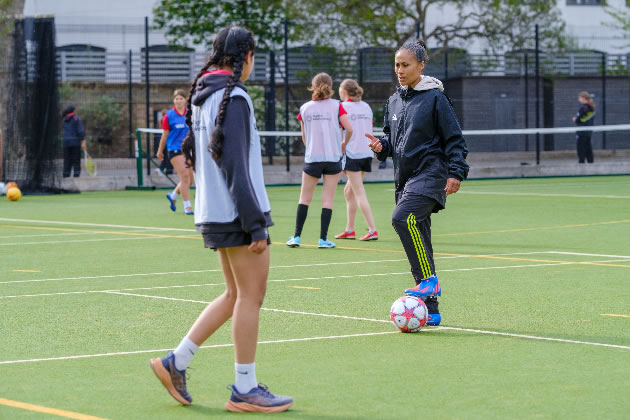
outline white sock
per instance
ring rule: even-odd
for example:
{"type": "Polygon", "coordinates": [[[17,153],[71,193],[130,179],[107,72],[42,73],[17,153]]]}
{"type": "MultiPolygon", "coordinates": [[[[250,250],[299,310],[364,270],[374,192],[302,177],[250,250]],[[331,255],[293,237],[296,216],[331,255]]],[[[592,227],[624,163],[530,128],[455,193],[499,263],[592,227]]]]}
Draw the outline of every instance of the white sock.
{"type": "Polygon", "coordinates": [[[241,364],[235,363],[235,386],[239,393],[243,394],[247,393],[258,386],[256,378],[255,367],[255,362],[248,364],[241,364]]]}
{"type": "Polygon", "coordinates": [[[190,201],[184,201],[184,208],[186,209],[191,207],[191,205],[190,201]]]}
{"type": "Polygon", "coordinates": [[[170,194],[171,199],[175,201],[177,200],[178,196],[177,192],[175,191],[177,190],[173,190],[170,194]]]}
{"type": "Polygon", "coordinates": [[[184,337],[177,348],[173,352],[175,356],[175,366],[177,370],[183,370],[187,369],[193,356],[200,347],[193,342],[187,337],[184,337]]]}

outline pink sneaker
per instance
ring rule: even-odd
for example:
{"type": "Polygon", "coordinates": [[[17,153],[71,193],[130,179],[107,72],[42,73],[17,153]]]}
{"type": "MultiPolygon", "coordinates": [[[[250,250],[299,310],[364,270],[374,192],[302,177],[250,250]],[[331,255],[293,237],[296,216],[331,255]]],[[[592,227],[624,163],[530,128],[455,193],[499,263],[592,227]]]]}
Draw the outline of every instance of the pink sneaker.
{"type": "Polygon", "coordinates": [[[378,233],[379,232],[375,231],[371,233],[369,231],[367,234],[360,238],[361,241],[378,240],[378,233]]]}
{"type": "Polygon", "coordinates": [[[356,235],[354,231],[353,232],[349,232],[345,231],[341,233],[336,235],[335,236],[336,239],[355,239],[356,237],[356,235]]]}

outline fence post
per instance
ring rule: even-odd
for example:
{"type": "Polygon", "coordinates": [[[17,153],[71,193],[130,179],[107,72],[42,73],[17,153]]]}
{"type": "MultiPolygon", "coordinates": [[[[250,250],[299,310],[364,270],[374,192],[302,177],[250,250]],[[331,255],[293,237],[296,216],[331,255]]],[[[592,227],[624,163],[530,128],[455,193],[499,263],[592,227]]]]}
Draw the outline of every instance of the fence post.
{"type": "MultiPolygon", "coordinates": [[[[604,51],[602,54],[602,124],[606,126],[606,86],[607,68],[606,70],[607,64],[607,55],[604,51]]],[[[606,150],[606,131],[602,131],[602,148],[606,150]]]]}
{"type": "MultiPolygon", "coordinates": [[[[525,128],[528,128],[529,124],[529,102],[528,71],[528,54],[526,50],[524,56],[525,62],[524,66],[525,84],[525,90],[524,94],[525,102],[525,128]]],[[[526,133],[525,138],[525,152],[529,151],[528,136],[526,133]]]]}
{"type": "MultiPolygon", "coordinates": [[[[275,64],[275,51],[269,51],[269,82],[265,84],[265,130],[270,131],[275,131],[276,129],[275,109],[276,101],[275,64]]],[[[276,139],[274,135],[266,138],[265,144],[270,166],[273,162],[273,157],[275,153],[275,143],[276,139]]]]}
{"type": "MultiPolygon", "coordinates": [[[[285,130],[289,132],[289,79],[288,46],[288,21],[285,17],[284,22],[284,59],[285,63],[284,74],[285,118],[285,130]]],[[[290,170],[290,137],[287,136],[285,150],[286,148],[286,171],[289,172],[290,170]]]]}
{"type": "MultiPolygon", "coordinates": [[[[536,94],[535,109],[536,113],[535,117],[536,123],[536,128],[540,128],[540,102],[539,75],[540,71],[539,64],[539,27],[537,23],[535,26],[535,84],[536,94]]],[[[536,136],[536,164],[539,165],[540,163],[540,135],[537,131],[536,136]]]]}
{"type": "MultiPolygon", "coordinates": [[[[148,18],[149,17],[145,16],[145,83],[145,90],[146,98],[145,96],[146,119],[146,128],[150,127],[150,112],[149,108],[150,104],[150,96],[149,63],[149,31],[148,18]]],[[[147,132],[147,175],[150,175],[150,167],[151,163],[150,154],[150,150],[151,134],[147,132]]]]}
{"type": "Polygon", "coordinates": [[[128,67],[128,113],[129,135],[129,157],[133,156],[132,146],[133,140],[133,104],[132,81],[132,50],[130,49],[128,53],[127,65],[128,67]]]}

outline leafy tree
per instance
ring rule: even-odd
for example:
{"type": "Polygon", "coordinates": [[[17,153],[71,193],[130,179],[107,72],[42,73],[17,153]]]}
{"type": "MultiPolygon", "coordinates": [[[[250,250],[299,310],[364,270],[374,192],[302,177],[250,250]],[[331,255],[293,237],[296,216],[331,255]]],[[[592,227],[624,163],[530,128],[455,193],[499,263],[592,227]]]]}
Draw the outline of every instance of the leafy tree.
{"type": "Polygon", "coordinates": [[[630,11],[625,10],[617,8],[610,6],[606,6],[604,10],[613,20],[613,21],[609,23],[605,23],[605,25],[618,30],[622,33],[624,38],[628,39],[630,36],[628,34],[630,30],[630,11]]]}
{"type": "Polygon", "coordinates": [[[217,0],[213,1],[197,0],[161,0],[158,6],[154,9],[155,23],[158,28],[167,28],[167,39],[174,44],[182,43],[189,39],[195,44],[201,44],[210,47],[213,40],[212,36],[222,28],[232,24],[237,24],[247,27],[255,33],[258,45],[263,49],[277,47],[283,44],[283,20],[292,16],[285,0],[217,0]]]}
{"type": "Polygon", "coordinates": [[[556,6],[557,0],[339,0],[333,3],[328,0],[311,0],[304,3],[308,9],[305,15],[312,16],[309,23],[304,23],[304,30],[310,27],[309,36],[327,44],[333,38],[360,46],[374,46],[397,47],[407,40],[415,37],[418,28],[421,36],[429,45],[450,46],[465,46],[470,42],[479,40],[485,42],[485,47],[497,52],[508,50],[534,47],[534,24],[539,23],[541,47],[554,50],[562,49],[565,44],[564,30],[565,25],[556,6]],[[313,25],[313,21],[323,22],[321,26],[313,25]]]}

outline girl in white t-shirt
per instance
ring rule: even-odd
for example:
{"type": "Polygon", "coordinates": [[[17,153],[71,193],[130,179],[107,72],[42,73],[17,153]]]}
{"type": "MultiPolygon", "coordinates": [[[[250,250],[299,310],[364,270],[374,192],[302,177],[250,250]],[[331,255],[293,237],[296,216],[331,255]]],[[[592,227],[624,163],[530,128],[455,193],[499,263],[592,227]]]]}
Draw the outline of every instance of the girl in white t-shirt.
{"type": "Polygon", "coordinates": [[[363,183],[364,172],[370,172],[372,160],[374,154],[365,138],[365,133],[372,134],[373,124],[373,114],[369,105],[362,101],[363,90],[354,79],[344,79],[339,88],[339,95],[343,101],[343,106],[347,113],[353,128],[353,133],[346,148],[343,168],[348,180],[344,189],[347,211],[347,222],[345,231],[334,237],[338,239],[355,239],[355,219],[357,207],[361,210],[369,229],[368,233],[359,239],[363,241],[378,239],[378,235],[363,183]]]}
{"type": "Polygon", "coordinates": [[[335,244],[327,239],[327,234],[332,214],[332,209],[337,185],[341,176],[342,164],[341,160],[348,142],[352,136],[352,126],[344,108],[338,100],[330,99],[334,92],[332,79],[327,73],[319,73],[313,79],[309,89],[312,93],[312,100],[302,105],[297,118],[301,124],[302,139],[305,146],[305,163],[302,176],[302,183],[297,212],[295,232],[286,244],[290,247],[299,247],[301,242],[301,235],[315,188],[319,180],[323,175],[322,204],[320,238],[318,244],[318,248],[334,248],[335,244]],[[341,125],[345,131],[345,136],[342,141],[341,125]]]}

